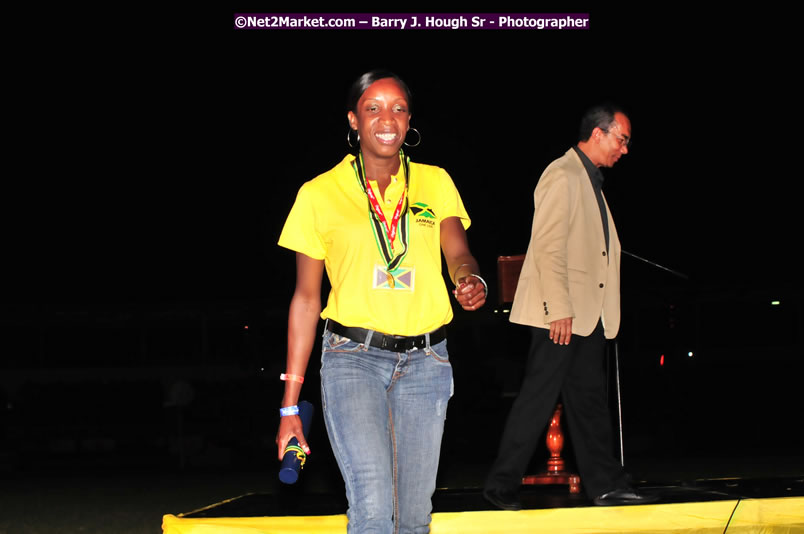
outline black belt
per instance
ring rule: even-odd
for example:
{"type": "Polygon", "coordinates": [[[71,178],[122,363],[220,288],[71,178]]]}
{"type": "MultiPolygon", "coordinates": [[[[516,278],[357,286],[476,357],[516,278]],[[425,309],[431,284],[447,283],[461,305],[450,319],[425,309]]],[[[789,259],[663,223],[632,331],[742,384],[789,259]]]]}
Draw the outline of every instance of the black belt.
{"type": "MultiPolygon", "coordinates": [[[[415,349],[421,349],[425,348],[427,343],[426,335],[412,336],[396,336],[374,331],[370,341],[370,346],[394,352],[402,352],[415,349]]],[[[357,327],[346,327],[328,318],[327,329],[333,333],[350,339],[359,343],[364,343],[368,335],[369,330],[357,327]]],[[[443,341],[446,337],[446,328],[443,326],[429,333],[430,341],[430,345],[434,345],[443,341]]]]}

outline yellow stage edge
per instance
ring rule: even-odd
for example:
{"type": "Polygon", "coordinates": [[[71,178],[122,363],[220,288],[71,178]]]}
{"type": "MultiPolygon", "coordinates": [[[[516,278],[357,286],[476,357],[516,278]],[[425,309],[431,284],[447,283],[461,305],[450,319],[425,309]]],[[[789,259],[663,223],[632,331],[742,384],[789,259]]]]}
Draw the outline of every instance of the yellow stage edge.
{"type": "MultiPolygon", "coordinates": [[[[477,511],[442,513],[433,514],[430,534],[598,534],[628,533],[651,534],[683,533],[696,534],[744,534],[751,533],[774,534],[804,534],[804,496],[762,499],[736,499],[719,501],[612,507],[586,507],[509,511],[477,511]]],[[[195,518],[169,514],[163,517],[163,534],[345,534],[347,525],[346,515],[316,516],[195,518]]]]}

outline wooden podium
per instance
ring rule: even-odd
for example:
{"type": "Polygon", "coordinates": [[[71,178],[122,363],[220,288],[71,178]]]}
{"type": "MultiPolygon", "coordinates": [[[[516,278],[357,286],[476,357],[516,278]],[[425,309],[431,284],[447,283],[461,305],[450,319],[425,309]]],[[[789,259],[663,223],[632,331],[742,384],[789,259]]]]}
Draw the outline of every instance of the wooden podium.
{"type": "MultiPolygon", "coordinates": [[[[562,406],[559,402],[556,407],[548,429],[546,440],[547,447],[550,452],[550,457],[547,461],[546,470],[542,473],[523,477],[522,484],[526,485],[549,484],[569,484],[569,493],[574,494],[580,493],[580,476],[565,470],[565,463],[561,455],[564,442],[564,437],[561,425],[562,406]]],[[[498,271],[498,300],[500,305],[512,303],[524,260],[525,255],[514,255],[512,256],[499,256],[497,261],[498,271]]]]}

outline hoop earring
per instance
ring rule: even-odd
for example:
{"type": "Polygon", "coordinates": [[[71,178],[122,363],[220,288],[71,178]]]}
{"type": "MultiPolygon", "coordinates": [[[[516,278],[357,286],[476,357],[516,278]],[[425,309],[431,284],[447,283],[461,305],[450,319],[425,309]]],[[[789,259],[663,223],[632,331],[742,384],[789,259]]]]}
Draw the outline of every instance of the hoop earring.
{"type": "Polygon", "coordinates": [[[351,133],[353,132],[357,132],[356,139],[356,143],[359,144],[360,140],[360,136],[358,131],[357,130],[353,130],[350,128],[347,133],[347,143],[350,148],[354,148],[357,146],[352,143],[351,138],[351,133]]]}
{"type": "Polygon", "coordinates": [[[419,131],[415,128],[409,128],[408,132],[409,131],[415,131],[418,137],[417,142],[414,144],[409,144],[406,139],[404,143],[404,144],[409,147],[415,147],[419,145],[421,143],[422,137],[419,131]]]}

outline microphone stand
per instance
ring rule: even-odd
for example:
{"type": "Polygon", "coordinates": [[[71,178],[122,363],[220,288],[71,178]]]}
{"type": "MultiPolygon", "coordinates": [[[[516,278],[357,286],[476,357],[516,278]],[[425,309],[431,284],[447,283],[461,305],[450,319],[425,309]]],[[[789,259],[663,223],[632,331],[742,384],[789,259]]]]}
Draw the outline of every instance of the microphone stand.
{"type": "Polygon", "coordinates": [[[639,260],[652,266],[656,267],[672,274],[685,280],[689,280],[689,276],[685,274],[654,262],[649,260],[627,251],[621,249],[621,253],[639,260]]]}
{"type": "MultiPolygon", "coordinates": [[[[619,354],[618,342],[615,337],[614,343],[615,377],[618,414],[618,423],[621,466],[624,466],[624,444],[623,435],[622,412],[621,390],[620,381],[619,354]]],[[[689,280],[689,276],[685,274],[639,256],[630,252],[621,249],[621,253],[641,261],[652,266],[670,273],[684,280],[689,280]]]]}

